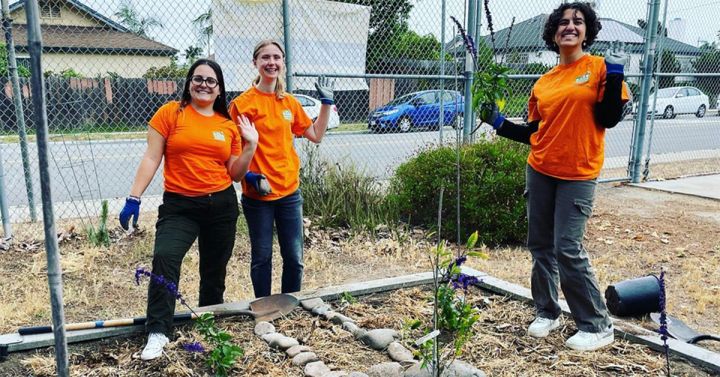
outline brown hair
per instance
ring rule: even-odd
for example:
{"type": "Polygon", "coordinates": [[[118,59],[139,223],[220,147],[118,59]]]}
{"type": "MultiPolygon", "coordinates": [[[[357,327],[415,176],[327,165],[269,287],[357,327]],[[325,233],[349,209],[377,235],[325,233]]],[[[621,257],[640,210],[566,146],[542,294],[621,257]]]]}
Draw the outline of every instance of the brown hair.
{"type": "MultiPolygon", "coordinates": [[[[275,91],[275,95],[277,99],[283,99],[286,93],[286,85],[284,76],[285,72],[285,68],[284,64],[277,79],[275,91]]],[[[285,56],[284,49],[280,43],[273,40],[266,39],[260,41],[255,47],[253,53],[253,60],[255,61],[261,49],[269,45],[275,45],[281,52],[284,60],[285,56]]],[[[261,76],[258,74],[252,82],[253,86],[257,85],[261,81],[261,76]]]]}
{"type": "Polygon", "coordinates": [[[213,108],[215,112],[229,119],[232,119],[228,113],[226,98],[227,96],[225,88],[224,77],[221,68],[218,63],[210,59],[198,59],[188,70],[184,84],[178,111],[182,111],[186,106],[192,102],[189,88],[196,69],[201,65],[208,65],[215,73],[218,81],[219,93],[213,104],[213,108]]]}

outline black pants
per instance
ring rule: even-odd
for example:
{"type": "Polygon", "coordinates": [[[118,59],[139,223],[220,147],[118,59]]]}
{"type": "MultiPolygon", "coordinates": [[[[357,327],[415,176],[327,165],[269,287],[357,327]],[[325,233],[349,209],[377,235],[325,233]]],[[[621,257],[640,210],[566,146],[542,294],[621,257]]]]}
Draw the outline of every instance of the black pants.
{"type": "MultiPolygon", "coordinates": [[[[226,268],[234,246],[237,219],[240,214],[235,188],[231,184],[226,190],[198,197],[190,197],[168,192],[163,194],[163,203],[159,208],[153,259],[152,273],[163,277],[168,281],[178,285],[183,258],[195,240],[199,239],[200,272],[199,306],[213,305],[222,303],[225,286],[226,268]]],[[[176,300],[165,288],[151,281],[148,290],[147,317],[146,328],[147,332],[160,332],[170,336],[176,300]]]]}

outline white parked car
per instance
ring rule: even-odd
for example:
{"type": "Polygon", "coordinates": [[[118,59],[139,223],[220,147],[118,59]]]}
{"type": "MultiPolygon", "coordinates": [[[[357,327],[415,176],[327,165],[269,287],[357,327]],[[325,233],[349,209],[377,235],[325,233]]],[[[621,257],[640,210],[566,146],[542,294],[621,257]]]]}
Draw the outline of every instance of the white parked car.
{"type": "Polygon", "coordinates": [[[715,108],[717,109],[717,116],[720,116],[720,96],[718,96],[718,97],[715,108]]]}
{"type": "MultiPolygon", "coordinates": [[[[708,96],[704,94],[697,88],[684,86],[685,87],[672,87],[660,89],[657,94],[657,100],[655,108],[655,116],[661,116],[666,119],[673,118],[679,114],[694,114],[700,118],[704,116],[709,106],[709,101],[708,96]]],[[[648,108],[648,113],[652,112],[652,101],[654,94],[650,92],[650,102],[648,108]]],[[[637,106],[635,106],[634,113],[637,113],[637,106]]]]}
{"type": "MultiPolygon", "coordinates": [[[[298,99],[307,115],[312,119],[315,120],[319,114],[321,104],[320,100],[314,98],[309,96],[298,94],[293,94],[294,97],[298,99]]],[[[327,130],[339,127],[340,123],[336,105],[332,105],[327,130]]]]}

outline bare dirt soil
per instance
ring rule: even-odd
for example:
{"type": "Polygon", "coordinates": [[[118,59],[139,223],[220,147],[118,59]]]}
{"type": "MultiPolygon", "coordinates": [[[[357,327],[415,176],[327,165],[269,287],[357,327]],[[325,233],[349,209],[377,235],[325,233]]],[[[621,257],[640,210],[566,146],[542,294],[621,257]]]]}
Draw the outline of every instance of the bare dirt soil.
{"type": "MultiPolygon", "coordinates": [[[[701,333],[720,333],[720,219],[720,202],[615,184],[607,184],[600,187],[586,236],[586,243],[602,290],[612,283],[660,272],[662,266],[666,271],[668,311],[701,333]]],[[[149,267],[152,256],[153,215],[142,218],[145,232],[132,237],[113,231],[114,243],[109,247],[93,247],[70,221],[57,228],[62,232],[61,250],[66,318],[69,323],[144,315],[147,282],[135,286],[134,267],[149,267]]],[[[482,325],[476,330],[485,343],[467,351],[474,366],[498,372],[490,375],[528,375],[530,369],[506,369],[522,364],[528,367],[553,366],[539,375],[658,375],[660,355],[640,346],[618,343],[613,348],[632,349],[649,357],[639,366],[612,367],[600,354],[574,355],[563,349],[562,343],[573,331],[572,319],[563,318],[564,330],[540,345],[530,346],[523,330],[532,319],[532,309],[519,303],[493,299],[505,316],[482,325]],[[513,337],[491,340],[483,338],[499,332],[497,322],[508,323],[513,337]],[[501,361],[517,352],[523,361],[495,370],[492,362],[501,361]],[[502,358],[497,359],[485,350],[493,341],[502,358]],[[518,315],[507,315],[513,304],[518,315]],[[518,351],[519,344],[527,351],[518,351]]],[[[305,263],[304,287],[309,289],[413,273],[429,270],[428,251],[433,245],[425,240],[426,231],[419,229],[378,229],[375,235],[355,235],[343,230],[325,231],[308,224],[305,263]]],[[[180,345],[187,340],[200,340],[190,327],[177,328],[175,339],[165,357],[148,365],[136,358],[146,338],[143,334],[71,346],[72,374],[80,376],[202,375],[207,372],[199,356],[185,353],[180,345]]],[[[32,240],[18,241],[7,250],[0,250],[0,333],[15,333],[18,327],[51,323],[44,249],[32,240]]],[[[530,255],[522,246],[483,249],[491,258],[470,260],[469,266],[514,283],[529,287],[530,255]]],[[[225,324],[247,354],[242,360],[244,375],[276,375],[270,365],[288,363],[284,356],[270,352],[265,344],[252,335],[251,322],[244,320],[225,320],[225,324]]],[[[248,299],[252,296],[249,275],[249,244],[245,226],[240,220],[234,256],[228,269],[226,302],[248,299]]],[[[11,354],[7,361],[0,364],[0,376],[53,376],[52,348],[35,351],[11,354]]],[[[198,256],[194,249],[185,258],[180,288],[189,302],[197,302],[198,256]]],[[[313,319],[298,312],[278,326],[302,333],[312,327],[313,319]]],[[[353,351],[352,355],[333,354],[331,358],[369,366],[377,360],[375,355],[353,351]]],[[[676,360],[679,375],[703,375],[676,360]]],[[[330,327],[326,337],[341,341],[346,336],[330,327]]],[[[657,329],[651,321],[636,319],[638,323],[650,329],[657,329]]],[[[279,267],[273,270],[276,291],[279,287],[279,267]]],[[[704,346],[719,351],[718,345],[707,341],[704,346]]],[[[402,314],[390,325],[399,329],[402,314]]],[[[276,267],[282,259],[275,254],[276,267]]],[[[616,350],[615,358],[623,354],[616,350]]]]}

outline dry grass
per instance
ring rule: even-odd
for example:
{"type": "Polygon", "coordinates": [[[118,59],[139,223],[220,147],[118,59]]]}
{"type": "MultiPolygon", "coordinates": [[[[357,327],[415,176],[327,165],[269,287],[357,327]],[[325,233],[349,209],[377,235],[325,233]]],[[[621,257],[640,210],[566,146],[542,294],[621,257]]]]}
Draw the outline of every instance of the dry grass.
{"type": "MultiPolygon", "coordinates": [[[[658,180],[671,179],[683,177],[690,175],[699,175],[715,173],[719,173],[720,162],[720,158],[703,158],[699,159],[684,160],[672,162],[656,162],[652,160],[650,166],[647,180],[658,180]]],[[[600,178],[604,178],[627,177],[627,168],[604,169],[602,170],[600,178]]],[[[644,168],[644,159],[641,168],[644,168]]],[[[687,153],[692,155],[692,152],[687,153]]]]}
{"type": "MultiPolygon", "coordinates": [[[[720,202],[614,185],[601,187],[597,197],[594,215],[589,224],[586,242],[602,289],[615,282],[659,272],[660,265],[668,270],[668,311],[702,333],[719,333],[720,285],[720,202]]],[[[467,350],[468,361],[479,367],[497,372],[490,375],[619,375],[657,375],[658,355],[641,347],[622,343],[613,347],[610,359],[598,354],[582,355],[562,350],[561,343],[573,331],[572,321],[565,320],[564,331],[540,346],[531,344],[523,334],[524,328],[531,320],[532,312],[527,306],[497,298],[486,311],[497,310],[491,322],[484,322],[478,336],[479,342],[467,350]],[[616,363],[625,352],[647,353],[648,360],[627,358],[628,363],[616,363]],[[541,374],[527,374],[531,367],[546,368],[541,374]],[[513,361],[504,360],[515,355],[521,356],[513,361]]],[[[79,235],[69,231],[72,221],[65,221],[58,226],[66,239],[61,244],[65,308],[68,322],[144,316],[147,285],[135,286],[133,267],[151,265],[154,215],[140,217],[146,234],[118,239],[108,248],[92,247],[79,235]]],[[[323,231],[310,227],[307,232],[304,287],[309,289],[425,271],[429,269],[427,245],[422,231],[415,229],[391,229],[379,232],[377,236],[351,235],[344,231],[323,231]]],[[[51,318],[44,251],[31,241],[17,242],[10,251],[0,251],[0,332],[14,333],[18,327],[48,324],[51,318]]],[[[169,375],[202,375],[200,363],[181,349],[179,341],[197,336],[187,327],[177,331],[178,340],[162,362],[149,367],[136,358],[145,336],[112,339],[71,348],[74,375],[92,376],[169,375]]],[[[281,366],[289,363],[252,335],[249,321],[223,321],[247,353],[242,363],[248,375],[294,376],[291,372],[276,374],[275,361],[281,366]]],[[[487,250],[490,260],[472,260],[469,266],[524,286],[529,286],[530,257],[526,250],[516,247],[487,250]]],[[[249,240],[241,216],[234,254],[229,266],[226,302],[252,298],[249,275],[249,240]]],[[[370,365],[375,355],[344,347],[357,346],[338,330],[329,328],[312,336],[339,342],[322,356],[339,368],[348,365],[370,365]]],[[[54,362],[51,350],[40,350],[35,352],[12,354],[8,362],[0,364],[0,375],[15,375],[8,370],[24,375],[47,375],[54,362]]],[[[378,301],[356,313],[366,327],[381,326],[400,328],[402,319],[426,314],[420,305],[411,305],[408,298],[396,298],[409,306],[399,315],[383,317],[378,313],[393,300],[378,301]]],[[[185,259],[180,288],[190,303],[197,302],[198,256],[193,248],[185,259]]],[[[279,328],[290,336],[324,326],[303,314],[293,314],[292,321],[280,321],[279,328]]],[[[275,253],[274,290],[279,291],[280,255],[275,253]]],[[[656,328],[652,323],[639,322],[649,328],[656,328]]]]}
{"type": "MultiPolygon", "coordinates": [[[[473,289],[470,302],[481,309],[481,319],[475,326],[476,336],[465,346],[459,359],[472,364],[493,376],[613,376],[620,375],[663,376],[664,360],[662,356],[641,346],[618,340],[611,346],[600,351],[588,353],[573,351],[565,348],[562,343],[575,329],[571,320],[563,318],[560,329],[547,338],[539,341],[525,336],[526,323],[532,320],[533,308],[519,302],[473,289]]],[[[137,358],[145,340],[141,337],[107,339],[100,342],[71,346],[71,368],[73,376],[206,376],[211,372],[203,365],[199,355],[185,352],[180,345],[201,339],[189,325],[176,330],[176,340],[170,343],[164,356],[152,362],[143,362],[137,358]]],[[[309,347],[333,370],[364,371],[371,365],[391,361],[385,352],[376,351],[364,345],[338,326],[297,308],[289,317],[275,321],[277,330],[287,336],[296,338],[309,347]]],[[[426,287],[402,290],[362,297],[359,302],[340,308],[337,302],[332,304],[335,309],[357,320],[360,326],[367,329],[390,328],[401,330],[405,319],[419,319],[427,324],[431,323],[431,293],[426,287]]],[[[265,342],[252,334],[253,323],[249,321],[224,320],[220,323],[246,351],[233,372],[239,376],[303,376],[301,369],[291,365],[291,361],[282,352],[270,349],[265,342]]],[[[53,376],[54,360],[52,354],[46,350],[34,353],[18,362],[24,372],[36,376],[53,376]]],[[[710,375],[680,360],[673,360],[674,375],[700,377],[710,375]]],[[[421,329],[402,334],[406,347],[411,347],[414,340],[422,335],[421,329]]]]}

